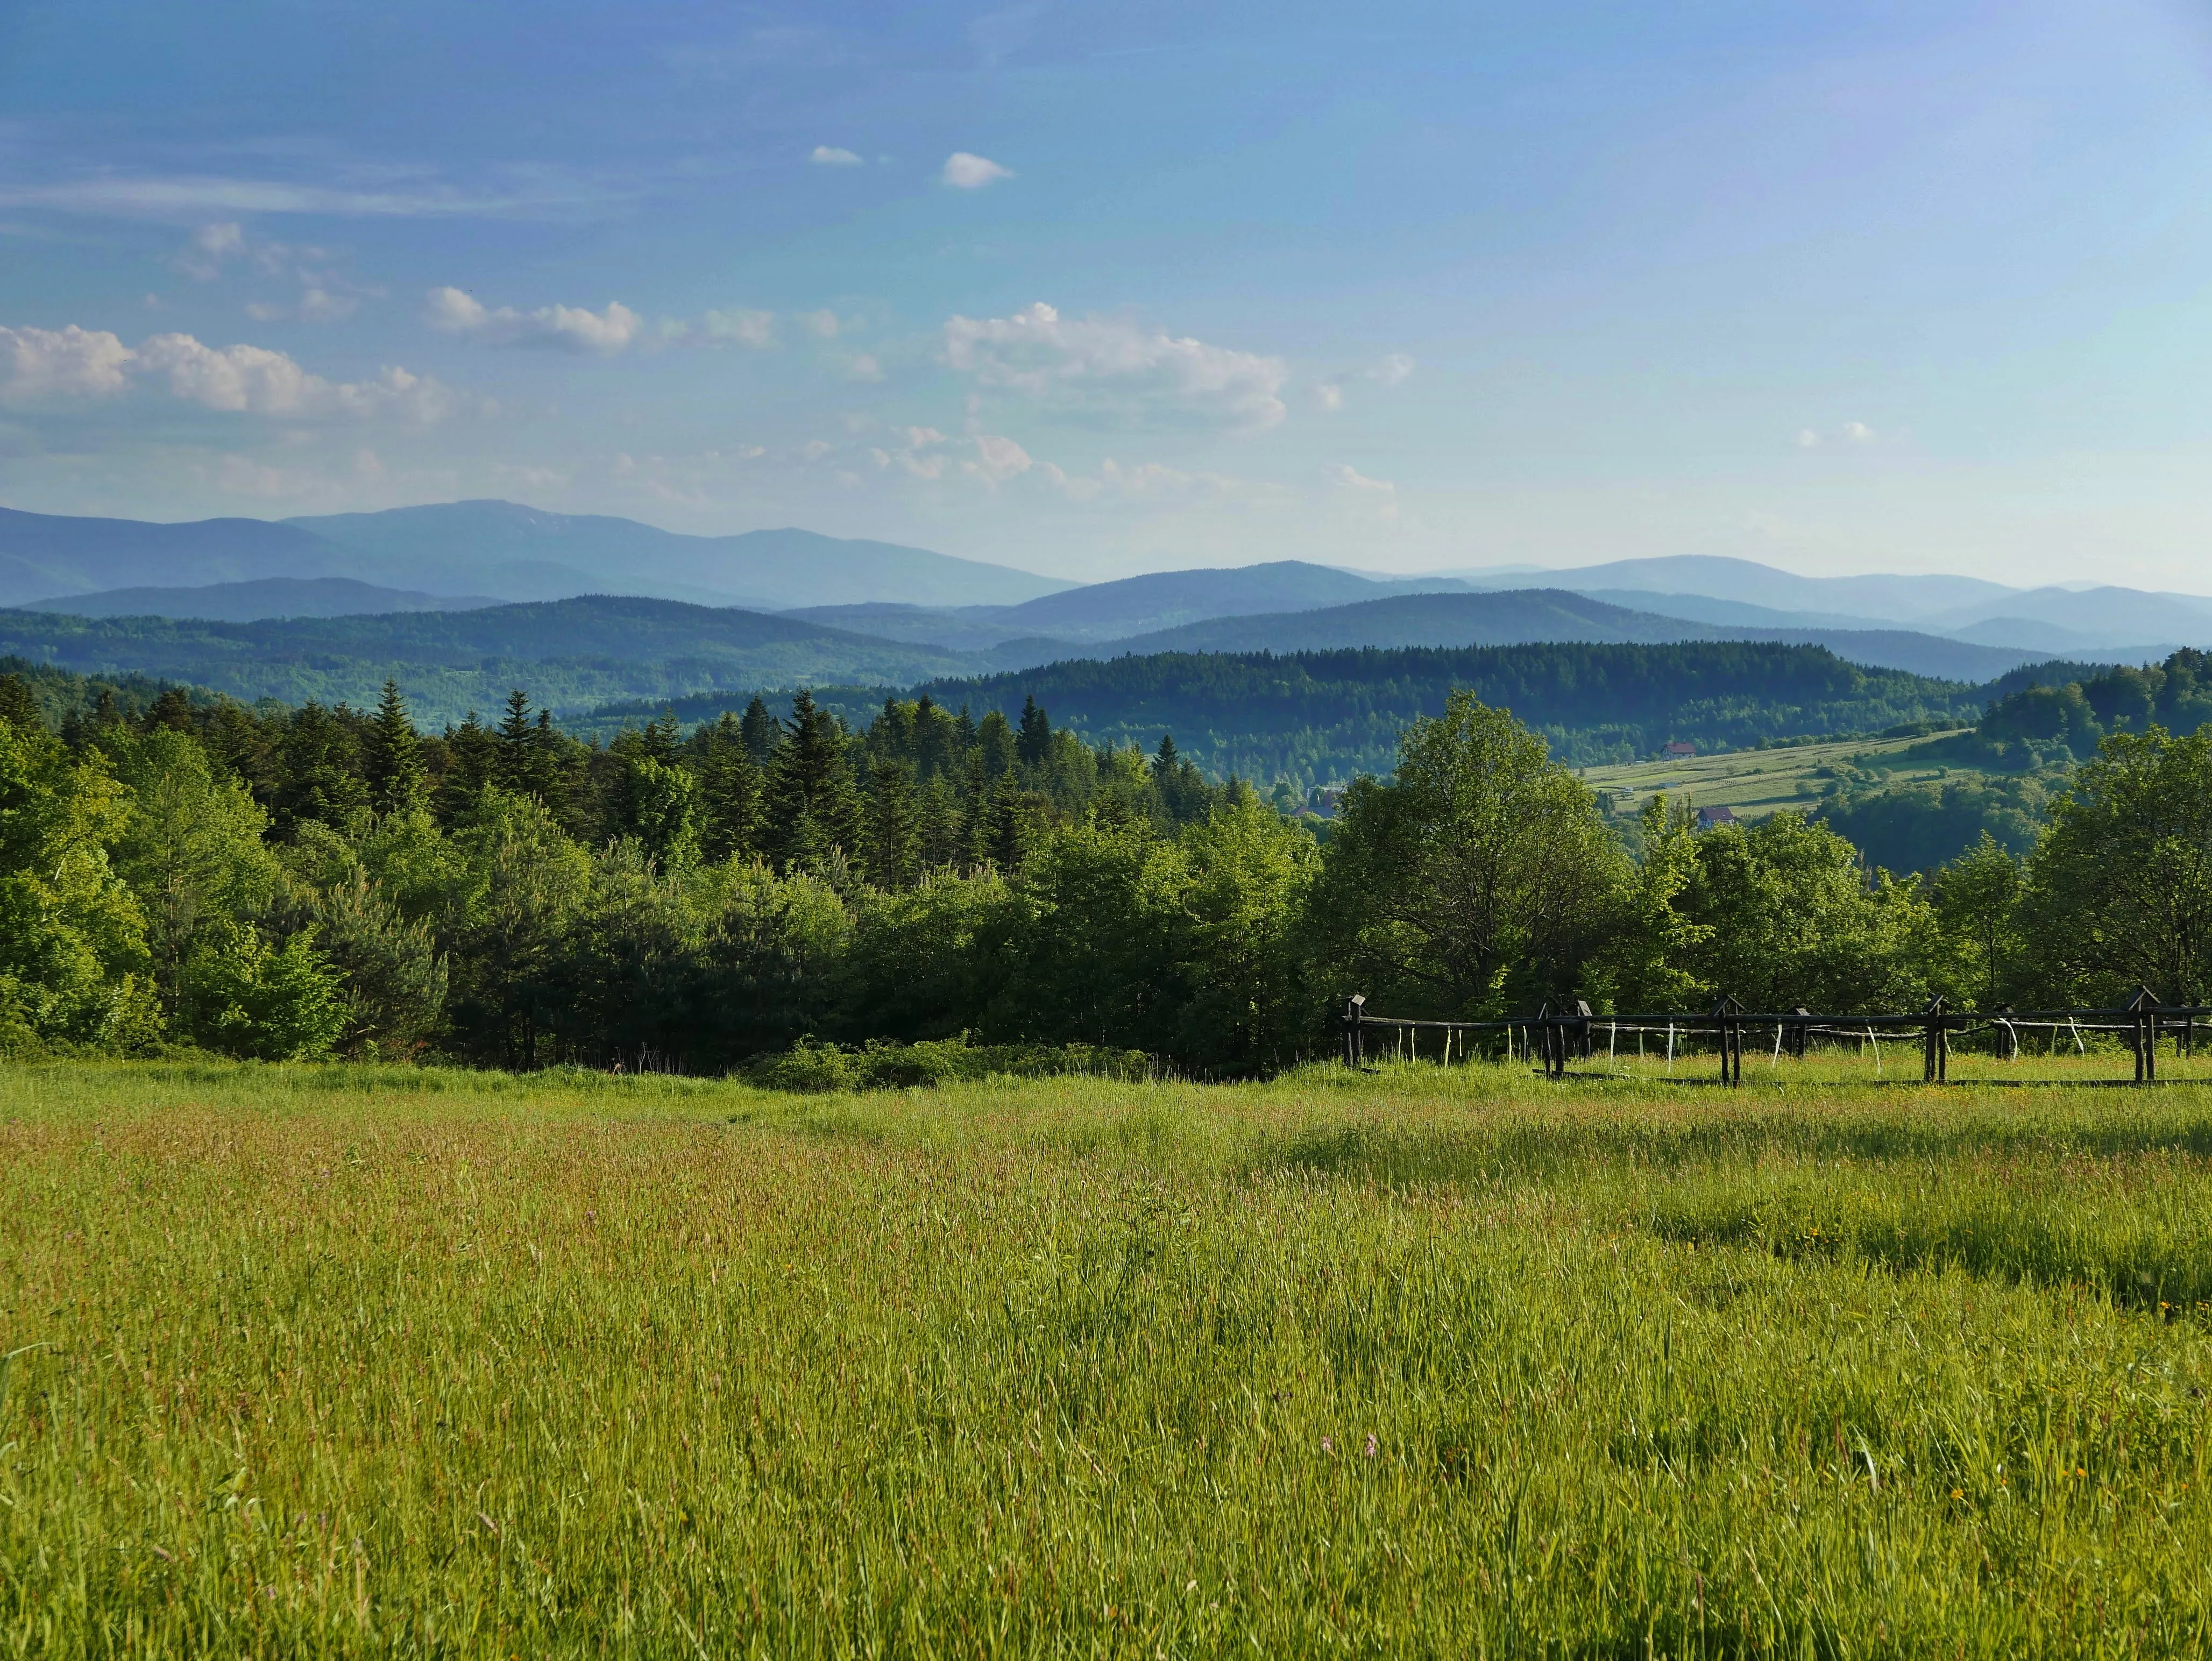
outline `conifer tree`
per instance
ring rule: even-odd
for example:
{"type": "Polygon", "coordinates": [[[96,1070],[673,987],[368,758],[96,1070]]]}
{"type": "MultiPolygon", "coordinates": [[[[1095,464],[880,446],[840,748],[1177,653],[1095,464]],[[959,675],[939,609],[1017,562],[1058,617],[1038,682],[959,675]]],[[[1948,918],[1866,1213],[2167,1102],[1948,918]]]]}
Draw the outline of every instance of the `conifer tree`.
{"type": "Polygon", "coordinates": [[[742,718],[740,730],[746,751],[756,766],[766,767],[781,737],[781,729],[762,698],[757,695],[750,702],[742,718]]]}
{"type": "Polygon", "coordinates": [[[1042,767],[1050,756],[1052,732],[1048,718],[1031,695],[1026,698],[1016,742],[1016,750],[1021,762],[1032,768],[1042,767]]]}
{"type": "Polygon", "coordinates": [[[192,730],[192,711],[189,696],[179,688],[170,688],[163,691],[145,711],[141,721],[141,730],[149,732],[161,728],[187,733],[192,730]]]}
{"type": "Polygon", "coordinates": [[[793,715],[770,761],[764,792],[763,842],[780,868],[819,869],[833,850],[841,850],[848,861],[858,865],[864,849],[863,811],[846,756],[844,734],[835,718],[814,704],[810,693],[801,689],[794,700],[793,715]]]}
{"type": "Polygon", "coordinates": [[[370,791],[372,806],[380,813],[404,813],[421,804],[427,793],[428,783],[419,736],[410,720],[396,681],[386,679],[375,717],[364,738],[363,772],[370,791]]]}
{"type": "Polygon", "coordinates": [[[699,765],[702,850],[709,859],[721,860],[757,853],[763,779],[737,718],[726,711],[716,723],[695,739],[703,752],[699,765]]]}
{"type": "Polygon", "coordinates": [[[43,733],[46,730],[42,714],[27,683],[18,674],[0,675],[0,725],[12,725],[27,733],[43,733]]]}
{"type": "Polygon", "coordinates": [[[988,712],[977,727],[975,741],[982,757],[985,779],[994,780],[1012,768],[1016,762],[1016,744],[1012,730],[1002,713],[994,710],[988,712]]]}
{"type": "Polygon", "coordinates": [[[500,740],[481,725],[474,710],[469,711],[458,728],[447,727],[445,737],[448,763],[437,787],[434,803],[434,811],[441,822],[451,825],[474,809],[484,786],[495,779],[500,740]]]}
{"type": "Polygon", "coordinates": [[[508,695],[504,716],[497,730],[491,780],[514,794],[531,796],[556,809],[562,801],[558,736],[551,727],[550,711],[540,711],[533,720],[527,694],[518,688],[508,695]]]}
{"type": "Polygon", "coordinates": [[[901,760],[878,761],[871,768],[868,822],[867,870],[878,885],[895,891],[911,888],[919,872],[921,836],[910,766],[901,760]]]}

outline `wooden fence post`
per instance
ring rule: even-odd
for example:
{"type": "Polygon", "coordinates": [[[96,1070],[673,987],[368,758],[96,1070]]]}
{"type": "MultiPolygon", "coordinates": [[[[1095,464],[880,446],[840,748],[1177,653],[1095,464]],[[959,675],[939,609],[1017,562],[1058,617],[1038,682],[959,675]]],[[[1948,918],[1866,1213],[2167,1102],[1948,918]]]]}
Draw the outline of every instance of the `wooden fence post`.
{"type": "Polygon", "coordinates": [[[1947,1052],[1944,1040],[1945,1025],[1944,1000],[1939,997],[1931,1000],[1928,1008],[1923,1044],[1923,1082],[1945,1082],[1947,1073],[1947,1052]]]}
{"type": "Polygon", "coordinates": [[[1364,995],[1355,994],[1347,998],[1343,1024],[1344,1028],[1346,1065],[1356,1069],[1364,1065],[1364,1036],[1362,1026],[1365,1000],[1364,995]]]}

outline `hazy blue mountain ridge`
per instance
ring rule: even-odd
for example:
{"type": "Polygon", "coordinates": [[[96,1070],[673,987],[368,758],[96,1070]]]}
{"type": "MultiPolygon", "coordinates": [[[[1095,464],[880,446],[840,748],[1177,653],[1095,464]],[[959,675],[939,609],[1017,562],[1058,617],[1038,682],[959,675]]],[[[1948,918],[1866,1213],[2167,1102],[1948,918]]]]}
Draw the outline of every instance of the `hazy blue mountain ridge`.
{"type": "Polygon", "coordinates": [[[349,579],[327,578],[266,578],[192,587],[125,588],[33,602],[21,609],[88,617],[142,616],[243,622],[287,617],[329,617],[413,611],[472,609],[500,605],[501,601],[487,596],[446,596],[385,588],[349,579]]]}

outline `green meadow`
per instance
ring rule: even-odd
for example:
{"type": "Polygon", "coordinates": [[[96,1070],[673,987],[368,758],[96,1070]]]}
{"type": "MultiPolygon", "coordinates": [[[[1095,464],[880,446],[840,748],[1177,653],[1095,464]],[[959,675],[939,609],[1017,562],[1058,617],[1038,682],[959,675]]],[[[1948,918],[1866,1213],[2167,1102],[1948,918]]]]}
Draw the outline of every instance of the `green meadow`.
{"type": "Polygon", "coordinates": [[[2185,1655],[2212,1649],[2212,1090],[2022,1085],[2124,1073],[2110,1054],[2036,1058],[1937,1091],[1836,1058],[1747,1058],[1742,1089],[1713,1088],[1710,1058],[1553,1084],[1500,1064],[1312,1070],[1251,1087],[1038,1080],[866,1094],[789,1096],[718,1082],[320,1066],[37,1064],[0,1070],[0,1654],[130,1655],[2185,1655]]]}

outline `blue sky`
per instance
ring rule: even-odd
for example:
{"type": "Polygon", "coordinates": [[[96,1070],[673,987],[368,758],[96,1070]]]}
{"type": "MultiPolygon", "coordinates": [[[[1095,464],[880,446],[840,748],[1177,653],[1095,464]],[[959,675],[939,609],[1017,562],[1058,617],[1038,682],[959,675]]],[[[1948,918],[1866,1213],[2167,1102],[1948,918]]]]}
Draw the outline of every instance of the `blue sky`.
{"type": "Polygon", "coordinates": [[[1695,553],[1739,555],[1814,573],[1911,569],[2212,591],[2212,33],[2204,8],[2169,3],[1419,4],[608,5],[0,0],[0,502],[43,512],[279,516],[489,494],[710,532],[787,524],[916,543],[1076,578],[1291,556],[1397,571],[1695,553]]]}

